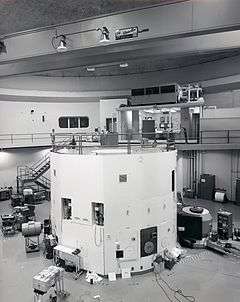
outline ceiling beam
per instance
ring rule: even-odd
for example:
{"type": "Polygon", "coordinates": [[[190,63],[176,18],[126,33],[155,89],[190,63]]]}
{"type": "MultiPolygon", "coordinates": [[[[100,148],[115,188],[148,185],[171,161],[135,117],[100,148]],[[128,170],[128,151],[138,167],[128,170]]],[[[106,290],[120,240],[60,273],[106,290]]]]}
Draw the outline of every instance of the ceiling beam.
{"type": "Polygon", "coordinates": [[[183,55],[196,52],[206,52],[240,47],[239,39],[240,19],[240,1],[228,0],[209,1],[205,0],[190,0],[171,4],[105,16],[64,25],[57,27],[58,33],[68,33],[107,26],[111,34],[109,46],[102,46],[98,43],[99,33],[93,32],[69,37],[69,52],[57,55],[51,44],[51,40],[55,33],[56,27],[31,31],[5,37],[4,41],[8,52],[0,54],[0,77],[32,73],[50,70],[56,70],[73,68],[77,66],[82,66],[117,62],[124,60],[131,60],[153,56],[168,56],[183,55]],[[150,32],[144,32],[134,39],[119,41],[115,41],[114,34],[117,29],[133,26],[138,26],[140,30],[148,27],[150,32]]]}
{"type": "Polygon", "coordinates": [[[114,45],[102,46],[95,49],[87,49],[71,51],[61,54],[60,53],[8,62],[0,63],[0,77],[28,74],[47,71],[60,70],[65,70],[78,67],[82,67],[126,61],[130,60],[132,61],[144,58],[149,58],[158,56],[158,58],[169,58],[179,56],[184,56],[191,54],[199,53],[200,54],[240,48],[240,42],[239,38],[240,34],[240,30],[236,31],[204,35],[193,37],[189,37],[167,40],[162,40],[154,39],[139,43],[135,42],[118,44],[118,46],[114,45]]]}

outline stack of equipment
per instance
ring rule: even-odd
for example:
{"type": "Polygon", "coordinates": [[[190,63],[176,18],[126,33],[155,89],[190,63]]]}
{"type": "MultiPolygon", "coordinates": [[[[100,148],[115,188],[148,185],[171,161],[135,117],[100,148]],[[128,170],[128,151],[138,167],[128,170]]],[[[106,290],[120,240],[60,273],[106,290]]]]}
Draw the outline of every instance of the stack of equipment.
{"type": "Polygon", "coordinates": [[[44,219],[43,227],[44,235],[50,235],[51,233],[51,226],[50,219],[44,219]]]}
{"type": "Polygon", "coordinates": [[[55,298],[57,299],[52,300],[52,294],[50,294],[49,298],[51,298],[50,301],[63,301],[69,294],[69,293],[65,291],[64,287],[63,270],[64,269],[54,266],[50,266],[39,273],[33,277],[34,302],[41,302],[42,300],[42,296],[52,289],[53,287],[55,290],[55,294],[56,292],[55,298]]]}
{"type": "Polygon", "coordinates": [[[8,234],[14,234],[15,232],[15,216],[11,214],[3,214],[2,216],[1,214],[2,224],[2,232],[4,236],[8,234]]]}
{"type": "Polygon", "coordinates": [[[33,190],[31,188],[27,188],[23,190],[23,193],[24,203],[28,204],[32,204],[34,203],[34,199],[33,190]]]}
{"type": "Polygon", "coordinates": [[[23,205],[23,196],[20,194],[12,194],[11,197],[11,205],[12,207],[21,206],[23,205]]]}
{"type": "Polygon", "coordinates": [[[217,226],[219,239],[223,240],[227,240],[233,237],[233,220],[232,213],[226,211],[222,211],[220,210],[217,214],[217,226]]]}
{"type": "Polygon", "coordinates": [[[15,210],[14,214],[16,218],[16,224],[17,230],[21,231],[23,222],[24,223],[27,223],[28,221],[32,221],[35,219],[35,215],[34,210],[35,208],[36,207],[28,205],[30,206],[18,206],[13,209],[15,210]]]}
{"type": "Polygon", "coordinates": [[[0,188],[0,201],[9,200],[12,193],[12,187],[7,187],[3,188],[0,188]]]}
{"type": "Polygon", "coordinates": [[[39,222],[30,221],[30,222],[22,224],[22,234],[25,238],[25,249],[27,253],[31,252],[35,252],[40,250],[39,235],[41,234],[42,226],[41,228],[41,223],[39,222]]]}
{"type": "Polygon", "coordinates": [[[57,247],[57,241],[56,237],[51,234],[47,235],[45,235],[44,238],[45,253],[45,257],[48,259],[53,259],[53,250],[56,245],[57,247]]]}
{"type": "Polygon", "coordinates": [[[80,261],[80,250],[78,249],[68,247],[60,245],[56,245],[58,246],[54,247],[54,262],[58,264],[65,269],[69,270],[71,266],[72,267],[74,268],[76,273],[78,273],[79,272],[81,268],[80,261]]]}

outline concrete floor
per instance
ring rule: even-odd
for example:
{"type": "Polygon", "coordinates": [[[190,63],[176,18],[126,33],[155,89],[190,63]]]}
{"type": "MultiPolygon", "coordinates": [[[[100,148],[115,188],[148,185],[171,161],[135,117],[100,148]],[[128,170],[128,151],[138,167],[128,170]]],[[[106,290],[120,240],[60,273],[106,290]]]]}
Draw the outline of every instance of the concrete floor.
{"type": "MultiPolygon", "coordinates": [[[[176,265],[172,271],[165,271],[161,274],[169,284],[175,288],[181,288],[186,295],[194,295],[197,302],[239,302],[240,290],[239,284],[240,280],[240,259],[225,258],[221,256],[205,250],[188,250],[187,255],[176,265]]],[[[44,259],[42,252],[29,254],[25,254],[24,243],[24,239],[20,233],[9,237],[4,238],[0,231],[0,302],[33,302],[32,277],[44,268],[52,264],[50,260],[44,259]]],[[[110,282],[106,278],[99,285],[91,285],[86,282],[84,276],[75,281],[71,273],[65,273],[65,281],[66,289],[70,292],[70,296],[64,301],[71,302],[86,302],[97,301],[93,297],[100,294],[100,301],[105,302],[130,302],[137,301],[142,302],[169,301],[166,297],[156,281],[154,273],[150,273],[138,276],[134,276],[130,279],[120,279],[115,282],[110,282]]],[[[48,217],[49,205],[47,202],[38,206],[36,210],[37,217],[42,220],[48,217]]],[[[216,212],[222,205],[212,202],[199,200],[197,203],[209,208],[215,219],[216,217],[216,212]]],[[[234,221],[238,226],[240,215],[240,207],[228,204],[223,207],[230,210],[234,213],[234,221]]],[[[12,211],[8,201],[4,202],[0,202],[0,214],[9,213],[12,211]]],[[[43,301],[48,301],[48,296],[44,295],[43,301]]],[[[187,203],[192,204],[193,200],[185,200],[187,203]]],[[[173,301],[178,301],[173,299],[173,294],[168,294],[173,301]]],[[[184,302],[188,300],[179,299],[184,302]]]]}

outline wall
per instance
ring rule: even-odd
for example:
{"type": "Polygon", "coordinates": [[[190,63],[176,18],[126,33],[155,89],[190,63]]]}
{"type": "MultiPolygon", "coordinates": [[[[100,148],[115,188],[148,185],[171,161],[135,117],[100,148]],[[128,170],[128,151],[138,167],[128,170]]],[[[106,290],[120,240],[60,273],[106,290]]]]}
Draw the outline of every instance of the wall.
{"type": "Polygon", "coordinates": [[[127,104],[127,99],[115,99],[113,100],[100,100],[100,125],[101,129],[106,129],[106,118],[117,118],[118,120],[118,114],[116,109],[122,104],[127,104]]]}
{"type": "Polygon", "coordinates": [[[227,91],[219,93],[205,95],[205,100],[207,105],[212,106],[217,106],[217,108],[225,108],[240,107],[240,90],[235,90],[231,91],[227,91]]]}
{"type": "MultiPolygon", "coordinates": [[[[51,129],[55,129],[57,133],[60,131],[62,132],[68,130],[59,128],[58,122],[58,118],[62,116],[89,116],[89,128],[77,129],[77,131],[92,131],[99,126],[99,103],[67,103],[43,103],[31,102],[27,103],[21,102],[0,102],[0,133],[20,133],[51,132],[51,129]],[[45,122],[42,121],[42,116],[45,116],[45,122]],[[33,114],[30,110],[34,110],[33,114]]],[[[75,129],[68,129],[69,132],[73,132],[75,129]]]]}
{"type": "MultiPolygon", "coordinates": [[[[239,162],[240,152],[239,150],[220,150],[216,151],[204,151],[198,152],[197,157],[198,162],[197,165],[197,184],[201,174],[214,174],[216,177],[216,188],[222,188],[227,190],[227,197],[231,200],[235,200],[236,178],[240,176],[239,162]]],[[[182,191],[182,187],[190,187],[190,162],[189,155],[185,152],[178,152],[177,185],[177,190],[182,191]]]]}
{"type": "Polygon", "coordinates": [[[212,131],[210,132],[203,132],[201,136],[202,143],[239,143],[240,141],[240,90],[231,91],[206,95],[205,100],[207,106],[214,106],[217,108],[210,108],[206,107],[202,112],[202,115],[200,121],[200,130],[205,131],[212,131]]]}
{"type": "Polygon", "coordinates": [[[21,149],[14,149],[0,152],[0,187],[8,186],[12,186],[15,188],[16,185],[17,167],[18,166],[30,165],[37,161],[47,153],[50,149],[23,148],[21,149]]]}

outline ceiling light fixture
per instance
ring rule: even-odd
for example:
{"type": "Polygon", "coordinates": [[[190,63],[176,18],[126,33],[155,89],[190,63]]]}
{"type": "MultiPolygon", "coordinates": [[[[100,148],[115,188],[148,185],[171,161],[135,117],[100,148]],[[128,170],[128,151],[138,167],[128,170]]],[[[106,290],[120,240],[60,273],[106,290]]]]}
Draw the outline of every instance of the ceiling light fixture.
{"type": "Polygon", "coordinates": [[[67,51],[67,37],[73,35],[82,34],[96,31],[100,31],[101,33],[100,39],[99,41],[100,43],[109,42],[110,38],[109,37],[110,34],[108,28],[104,26],[105,27],[92,29],[87,30],[74,32],[62,34],[58,34],[56,30],[56,32],[55,36],[52,39],[52,44],[53,48],[57,50],[59,52],[63,52],[67,51]],[[58,45],[55,44],[59,43],[58,44],[58,45]]]}
{"type": "Polygon", "coordinates": [[[88,72],[94,72],[95,71],[95,67],[88,67],[86,68],[88,72]]]}
{"type": "Polygon", "coordinates": [[[124,68],[128,67],[128,63],[126,62],[122,63],[121,62],[119,66],[121,67],[119,68],[124,68]]]}
{"type": "Polygon", "coordinates": [[[102,43],[109,42],[110,38],[109,37],[110,34],[108,29],[106,28],[108,27],[101,27],[103,28],[98,28],[97,31],[101,31],[101,38],[99,42],[102,43]]]}
{"type": "Polygon", "coordinates": [[[6,53],[7,51],[6,52],[6,47],[4,43],[4,41],[0,41],[0,55],[2,53],[6,53]]]}
{"type": "Polygon", "coordinates": [[[66,37],[65,35],[61,35],[60,41],[58,46],[57,49],[58,52],[63,52],[67,51],[66,37]]]}

